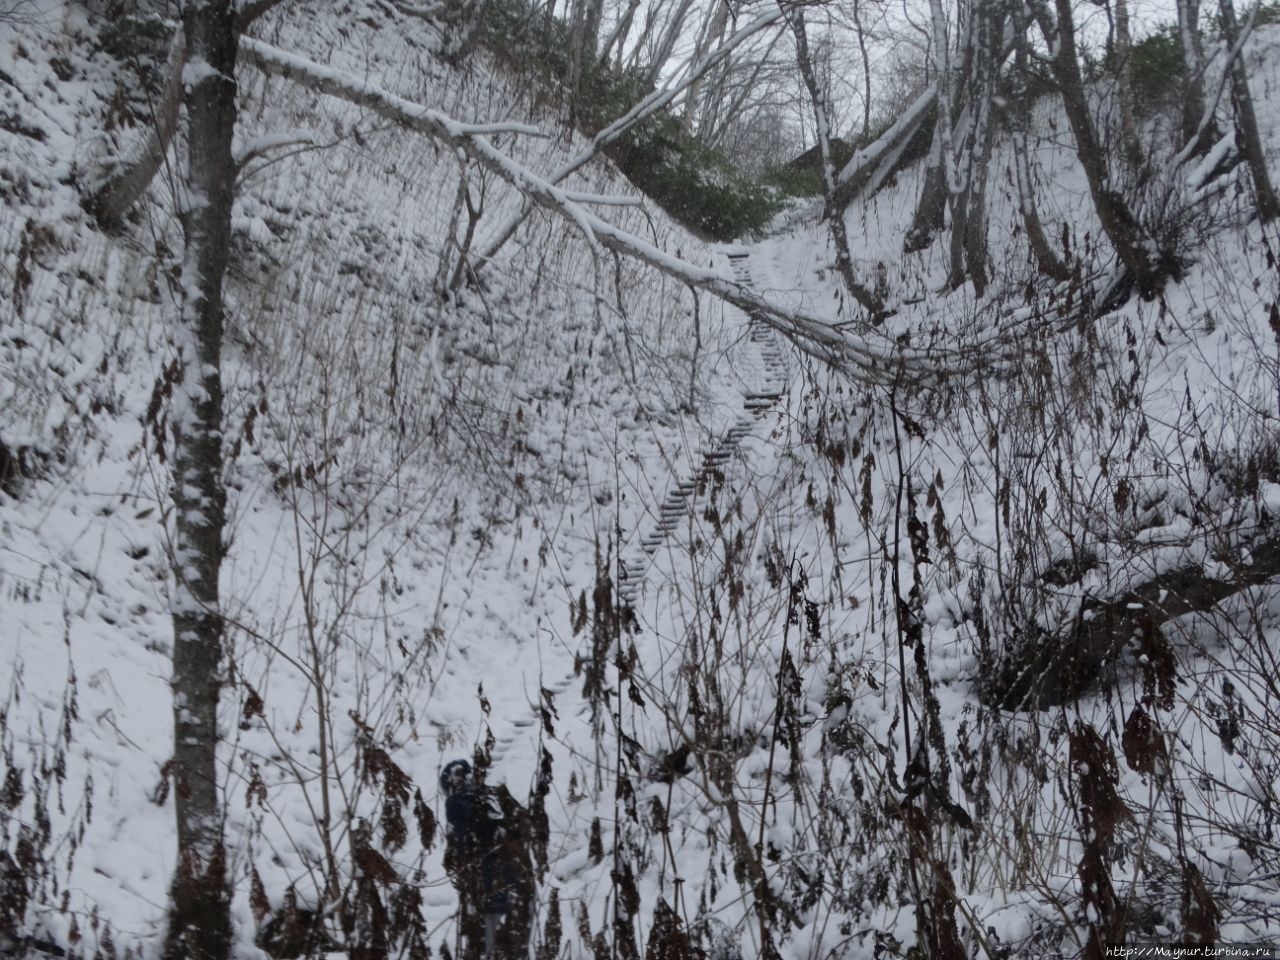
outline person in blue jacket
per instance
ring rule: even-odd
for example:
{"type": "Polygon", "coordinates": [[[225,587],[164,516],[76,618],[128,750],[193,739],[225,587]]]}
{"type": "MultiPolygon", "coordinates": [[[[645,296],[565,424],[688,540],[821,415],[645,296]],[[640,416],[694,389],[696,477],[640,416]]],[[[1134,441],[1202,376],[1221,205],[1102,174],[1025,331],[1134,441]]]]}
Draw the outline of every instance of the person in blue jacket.
{"type": "Polygon", "coordinates": [[[504,787],[490,787],[479,781],[468,761],[459,759],[446,764],[440,775],[440,786],[446,798],[447,838],[445,866],[460,895],[462,954],[458,960],[526,960],[532,916],[534,885],[529,853],[527,814],[504,787]]]}

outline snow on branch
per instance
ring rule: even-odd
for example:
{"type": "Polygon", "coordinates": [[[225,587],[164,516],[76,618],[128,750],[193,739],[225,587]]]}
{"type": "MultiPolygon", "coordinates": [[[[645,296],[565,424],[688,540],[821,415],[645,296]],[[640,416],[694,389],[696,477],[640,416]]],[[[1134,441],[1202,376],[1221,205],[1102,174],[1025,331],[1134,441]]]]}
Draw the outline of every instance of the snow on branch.
{"type": "Polygon", "coordinates": [[[493,135],[507,133],[544,137],[545,133],[533,125],[511,123],[465,124],[437,111],[397,96],[376,85],[343,71],[327,67],[247,36],[240,39],[241,51],[248,61],[265,72],[285,77],[315,90],[372,110],[417,131],[455,145],[493,135]]]}
{"type": "Polygon", "coordinates": [[[1180,168],[1196,155],[1196,147],[1205,133],[1212,125],[1215,115],[1231,76],[1233,65],[1237,58],[1243,57],[1244,46],[1253,33],[1261,5],[1261,0],[1255,0],[1244,23],[1240,28],[1233,44],[1228,49],[1225,42],[1205,62],[1201,68],[1202,72],[1216,59],[1222,49],[1227,49],[1226,61],[1215,86],[1213,95],[1207,100],[1196,132],[1173,158],[1172,163],[1173,168],[1180,168]]]}
{"type": "Polygon", "coordinates": [[[261,41],[244,37],[240,47],[246,61],[264,71],[296,82],[308,88],[354,104],[460,150],[523,193],[531,201],[564,218],[582,233],[593,248],[601,247],[642,262],[683,283],[706,292],[761,319],[787,337],[803,351],[862,381],[885,383],[982,368],[1019,354],[998,333],[962,348],[911,349],[873,330],[855,337],[821,317],[779,307],[713,269],[699,267],[671,255],[584,208],[582,197],[598,203],[602,198],[562,189],[503,153],[485,135],[494,130],[525,132],[517,125],[475,125],[463,123],[443,113],[405,99],[353,75],[306,60],[261,41]]]}
{"type": "Polygon", "coordinates": [[[843,209],[884,167],[893,165],[922,123],[926,123],[937,102],[937,86],[933,85],[926,89],[900,116],[886,131],[873,142],[857,150],[837,176],[833,204],[836,209],[843,209]]]}
{"type": "Polygon", "coordinates": [[[239,167],[274,150],[300,145],[314,145],[322,142],[320,135],[314,130],[304,128],[264,135],[238,145],[233,155],[239,167]]]}

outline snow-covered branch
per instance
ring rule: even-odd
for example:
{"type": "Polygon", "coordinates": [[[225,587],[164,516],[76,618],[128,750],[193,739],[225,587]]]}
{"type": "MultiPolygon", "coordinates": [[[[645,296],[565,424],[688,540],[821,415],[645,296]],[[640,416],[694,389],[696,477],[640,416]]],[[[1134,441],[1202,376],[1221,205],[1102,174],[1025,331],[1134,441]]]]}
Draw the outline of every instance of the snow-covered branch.
{"type": "Polygon", "coordinates": [[[241,167],[255,159],[275,150],[304,144],[311,145],[321,142],[321,138],[316,131],[308,129],[296,129],[258,137],[246,143],[238,145],[234,155],[237,165],[241,167]]]}
{"type": "Polygon", "coordinates": [[[927,121],[937,102],[937,86],[929,86],[880,137],[855,152],[838,176],[833,202],[836,209],[843,209],[879,172],[882,176],[897,162],[921,125],[927,121]]]}
{"type": "Polygon", "coordinates": [[[606,199],[562,189],[503,153],[485,136],[494,126],[466,124],[445,114],[410,101],[355,76],[307,60],[255,39],[242,38],[241,49],[245,61],[269,73],[290,79],[316,91],[353,103],[417,132],[454,147],[522,192],[530,201],[569,221],[590,243],[637,260],[681,282],[708,293],[763,320],[809,354],[861,380],[876,382],[908,381],[942,372],[961,373],[1018,356],[999,333],[957,349],[910,349],[875,331],[854,338],[822,317],[780,307],[712,269],[695,266],[614,225],[587,209],[582,201],[599,202],[606,199]]]}

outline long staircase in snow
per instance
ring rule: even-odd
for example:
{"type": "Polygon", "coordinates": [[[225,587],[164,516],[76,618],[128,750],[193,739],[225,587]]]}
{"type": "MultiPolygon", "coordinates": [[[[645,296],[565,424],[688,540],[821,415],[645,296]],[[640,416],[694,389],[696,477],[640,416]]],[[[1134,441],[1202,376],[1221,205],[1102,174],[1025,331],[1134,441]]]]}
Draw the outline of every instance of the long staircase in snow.
{"type": "MultiPolygon", "coordinates": [[[[755,369],[746,372],[747,387],[743,392],[742,411],[731,425],[695,459],[696,466],[688,476],[677,477],[658,508],[657,517],[650,515],[638,538],[622,549],[616,597],[623,606],[633,610],[639,598],[641,586],[655,556],[671,534],[690,518],[697,505],[699,489],[704,489],[714,473],[735,456],[743,440],[756,431],[767,413],[785,397],[790,381],[790,370],[784,346],[778,334],[758,316],[748,315],[748,337],[756,349],[755,369]]],[[[499,763],[518,744],[524,750],[526,738],[535,734],[540,721],[540,704],[533,704],[530,712],[512,720],[508,730],[497,736],[492,752],[493,763],[499,763]]],[[[733,278],[745,287],[753,285],[748,253],[733,253],[728,255],[733,278]]],[[[547,689],[555,696],[565,692],[575,680],[571,673],[549,685],[547,689]]]]}
{"type": "MultiPolygon", "coordinates": [[[[617,589],[618,600],[626,607],[635,608],[641,585],[655,555],[670,535],[690,516],[696,505],[696,493],[712,475],[734,456],[743,440],[754,432],[765,415],[785,395],[789,381],[789,369],[783,346],[776,332],[757,315],[748,315],[748,334],[758,353],[758,364],[743,395],[743,411],[729,428],[702,453],[695,470],[688,476],[677,478],[639,539],[622,550],[617,589]]],[[[728,256],[734,279],[745,287],[753,284],[747,253],[733,253],[728,256]]]]}

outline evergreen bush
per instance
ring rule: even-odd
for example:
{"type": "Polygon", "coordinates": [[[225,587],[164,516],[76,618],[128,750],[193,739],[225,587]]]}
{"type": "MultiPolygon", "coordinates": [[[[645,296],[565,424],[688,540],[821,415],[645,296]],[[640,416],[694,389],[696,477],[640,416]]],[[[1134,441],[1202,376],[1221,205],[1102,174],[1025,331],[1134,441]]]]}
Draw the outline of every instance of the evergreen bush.
{"type": "MultiPolygon", "coordinates": [[[[692,232],[714,240],[730,240],[759,231],[777,210],[780,191],[738,169],[721,151],[706,146],[672,114],[661,112],[649,117],[604,150],[632,183],[692,232]]],[[[594,60],[583,65],[576,92],[564,89],[570,70],[570,34],[563,21],[547,18],[520,0],[492,0],[482,27],[481,42],[501,60],[563,96],[575,96],[571,111],[575,126],[591,137],[653,90],[639,75],[594,60]]]]}

